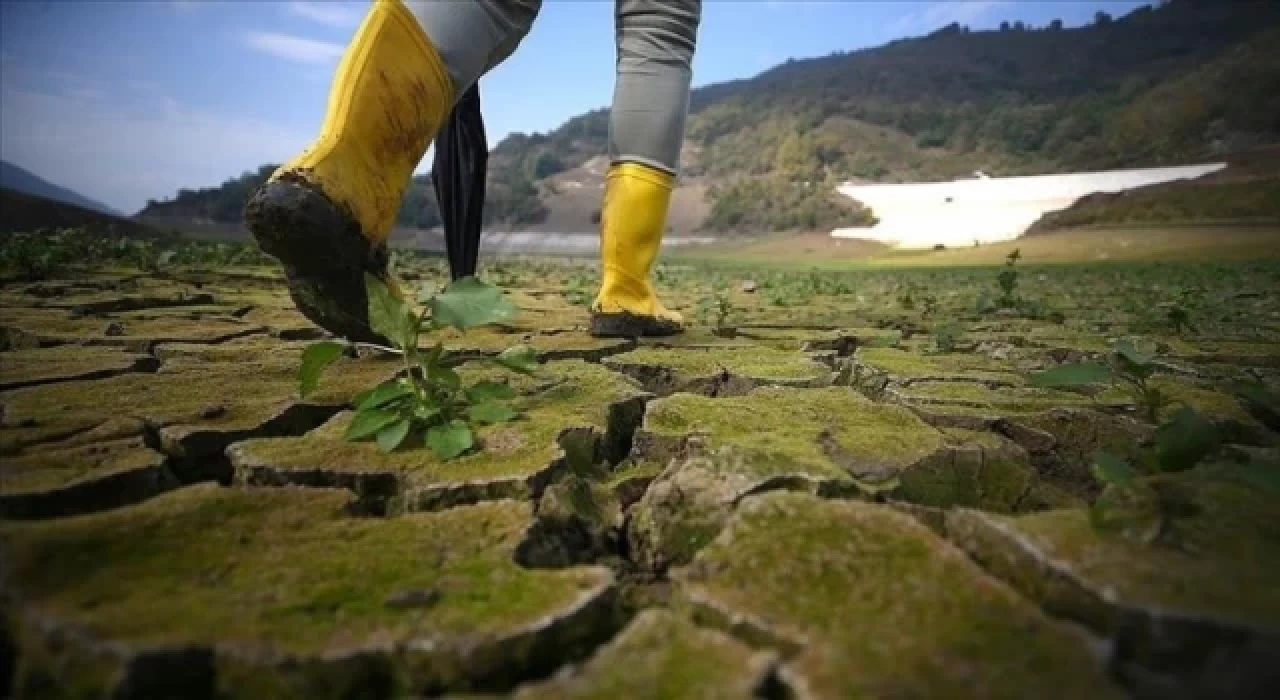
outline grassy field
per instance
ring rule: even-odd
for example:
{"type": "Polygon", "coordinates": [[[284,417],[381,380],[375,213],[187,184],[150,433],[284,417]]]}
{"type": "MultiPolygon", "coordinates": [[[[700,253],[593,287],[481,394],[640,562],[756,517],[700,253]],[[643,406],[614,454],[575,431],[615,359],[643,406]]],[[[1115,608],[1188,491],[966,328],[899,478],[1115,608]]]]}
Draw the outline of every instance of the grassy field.
{"type": "Polygon", "coordinates": [[[861,267],[938,267],[1000,264],[1013,249],[1019,249],[1031,260],[1043,263],[1087,263],[1111,261],[1223,261],[1280,260],[1280,225],[1131,226],[1070,230],[1025,237],[1005,243],[940,250],[897,250],[875,242],[832,238],[825,234],[786,235],[740,244],[729,244],[711,249],[672,252],[672,260],[747,263],[784,266],[814,266],[826,268],[861,267]]]}
{"type": "Polygon", "coordinates": [[[0,695],[270,698],[461,696],[532,698],[717,697],[893,695],[1118,698],[1171,686],[1259,697],[1275,665],[1264,655],[1238,655],[1239,640],[1280,630],[1280,463],[1280,266],[1261,243],[1275,232],[1162,231],[1056,236],[970,250],[901,254],[818,237],[769,242],[704,258],[669,258],[654,274],[661,296],[689,320],[686,334],[664,339],[594,339],[585,330],[599,274],[589,261],[483,260],[480,278],[449,285],[442,260],[402,253],[401,278],[426,290],[422,329],[376,284],[368,289],[377,321],[392,347],[352,346],[330,337],[294,309],[276,265],[249,246],[192,242],[166,246],[76,234],[7,237],[0,246],[0,556],[0,652],[16,662],[0,669],[0,695]],[[1125,642],[1138,636],[1181,661],[1173,668],[1125,642]],[[1105,659],[1064,618],[1112,643],[1105,659]]]}

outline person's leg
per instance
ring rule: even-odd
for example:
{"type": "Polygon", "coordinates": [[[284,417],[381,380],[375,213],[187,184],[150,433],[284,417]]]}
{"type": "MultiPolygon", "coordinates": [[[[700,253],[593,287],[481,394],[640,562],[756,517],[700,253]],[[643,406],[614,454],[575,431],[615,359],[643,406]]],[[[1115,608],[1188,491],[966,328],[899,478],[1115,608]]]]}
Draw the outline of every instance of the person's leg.
{"type": "Polygon", "coordinates": [[[388,280],[386,240],[394,224],[406,186],[455,101],[486,71],[505,59],[527,33],[540,7],[540,0],[409,0],[375,0],[340,62],[331,87],[327,110],[319,137],[300,154],[279,168],[249,201],[245,211],[246,224],[264,251],[282,261],[296,305],[317,325],[349,339],[386,342],[369,328],[363,279],[366,272],[388,280]]]}
{"type": "Polygon", "coordinates": [[[617,75],[610,119],[609,155],[612,162],[606,181],[601,221],[602,286],[592,307],[592,333],[602,336],[651,336],[678,333],[684,323],[679,315],[660,304],[649,277],[662,240],[672,190],[677,174],[688,105],[697,30],[700,22],[701,0],[616,0],[617,75]]]}

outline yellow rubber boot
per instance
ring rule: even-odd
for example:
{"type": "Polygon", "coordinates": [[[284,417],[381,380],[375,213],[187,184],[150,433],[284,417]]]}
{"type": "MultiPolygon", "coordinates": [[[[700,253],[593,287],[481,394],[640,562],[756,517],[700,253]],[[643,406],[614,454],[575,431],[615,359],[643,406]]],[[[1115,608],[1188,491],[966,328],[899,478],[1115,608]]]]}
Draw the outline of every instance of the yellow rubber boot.
{"type": "Polygon", "coordinates": [[[264,251],[282,261],[294,301],[302,312],[323,328],[354,340],[383,341],[368,326],[363,273],[370,272],[397,286],[388,276],[386,243],[411,176],[452,107],[455,93],[444,62],[402,0],[375,0],[339,64],[330,92],[326,115],[318,138],[300,154],[280,167],[251,199],[245,210],[246,223],[264,251]]]}
{"type": "Polygon", "coordinates": [[[620,163],[611,167],[607,176],[601,215],[602,285],[592,306],[591,334],[601,337],[634,337],[672,335],[683,331],[683,319],[679,314],[664,307],[658,298],[650,280],[650,274],[661,244],[675,177],[661,170],[635,163],[620,163]]]}

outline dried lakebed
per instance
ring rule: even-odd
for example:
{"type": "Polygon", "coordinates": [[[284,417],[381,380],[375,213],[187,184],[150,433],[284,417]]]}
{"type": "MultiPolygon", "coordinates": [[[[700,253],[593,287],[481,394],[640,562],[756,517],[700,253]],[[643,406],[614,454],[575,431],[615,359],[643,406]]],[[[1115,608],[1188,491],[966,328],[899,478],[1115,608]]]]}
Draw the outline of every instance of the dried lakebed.
{"type": "Polygon", "coordinates": [[[1142,542],[1092,527],[1089,508],[1104,491],[1090,470],[1094,450],[1140,456],[1156,432],[1125,392],[1042,389],[1027,381],[1031,372],[1099,355],[1118,337],[1132,337],[1159,358],[1152,386],[1206,416],[1228,436],[1227,454],[1275,454],[1277,415],[1231,392],[1240,379],[1280,383],[1280,301],[1274,269],[1246,268],[1216,277],[1175,270],[1144,273],[1149,284],[1183,284],[1189,275],[1208,297],[1255,291],[1185,335],[1144,326],[1137,305],[1154,306],[1157,292],[1130,289],[1131,309],[1097,302],[1126,282],[1099,272],[1065,270],[1041,292],[1067,320],[973,312],[967,292],[985,284],[970,272],[850,276],[851,292],[799,272],[740,285],[739,278],[665,270],[673,305],[689,314],[706,295],[728,288],[738,316],[731,328],[700,324],[682,337],[642,341],[592,339],[585,332],[585,309],[563,290],[583,286],[581,269],[524,262],[490,268],[521,310],[511,322],[442,337],[461,377],[510,381],[519,419],[479,429],[475,450],[445,463],[418,447],[387,453],[343,438],[356,394],[396,374],[398,359],[364,351],[337,361],[314,394],[299,398],[296,372],[303,347],[323,335],[294,311],[272,272],[104,273],[0,287],[0,694],[18,697],[150,697],[873,698],[893,697],[1250,698],[1280,684],[1280,497],[1245,484],[1168,473],[1152,483],[1184,497],[1158,542],[1142,542]],[[530,345],[541,363],[536,377],[505,376],[484,360],[516,342],[530,345]],[[907,285],[940,298],[929,311],[901,300],[907,285]],[[939,317],[964,327],[959,341],[941,349],[939,317]]]}

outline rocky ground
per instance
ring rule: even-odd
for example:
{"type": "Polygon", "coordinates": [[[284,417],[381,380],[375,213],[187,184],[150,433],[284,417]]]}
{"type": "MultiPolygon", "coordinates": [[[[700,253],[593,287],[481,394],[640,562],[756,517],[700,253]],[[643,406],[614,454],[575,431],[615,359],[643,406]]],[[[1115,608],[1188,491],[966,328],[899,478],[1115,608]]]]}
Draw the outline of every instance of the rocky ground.
{"type": "MultiPolygon", "coordinates": [[[[671,302],[699,322],[685,337],[655,341],[593,340],[584,331],[593,273],[587,268],[532,262],[491,264],[484,276],[505,287],[521,312],[509,323],[444,335],[447,354],[463,374],[516,342],[533,346],[541,363],[536,376],[513,378],[520,419],[479,429],[476,449],[445,463],[420,447],[392,451],[344,439],[355,395],[397,374],[398,358],[366,349],[339,360],[312,394],[299,398],[301,350],[324,335],[294,311],[274,269],[174,268],[155,275],[112,269],[2,287],[1,310],[0,685],[19,697],[176,697],[859,698],[1258,698],[1280,681],[1280,496],[1246,481],[1202,478],[1196,470],[1143,477],[1162,504],[1154,536],[1105,529],[1091,517],[1110,492],[1093,471],[1096,449],[1136,459],[1158,442],[1158,425],[1179,405],[1193,406],[1227,437],[1214,463],[1250,463],[1274,480],[1277,413],[1265,403],[1234,392],[1242,380],[1274,391],[1280,378],[1280,268],[1266,265],[1055,268],[1021,275],[1021,306],[998,309],[978,298],[997,291],[995,269],[878,273],[747,272],[664,267],[658,282],[671,302]],[[1122,390],[1076,391],[1031,386],[1033,372],[1104,355],[1124,336],[1155,355],[1152,383],[1173,401],[1151,420],[1122,390]],[[1196,330],[1167,327],[1175,299],[1196,330]]],[[[410,281],[440,275],[439,264],[417,261],[403,266],[410,281]]]]}

